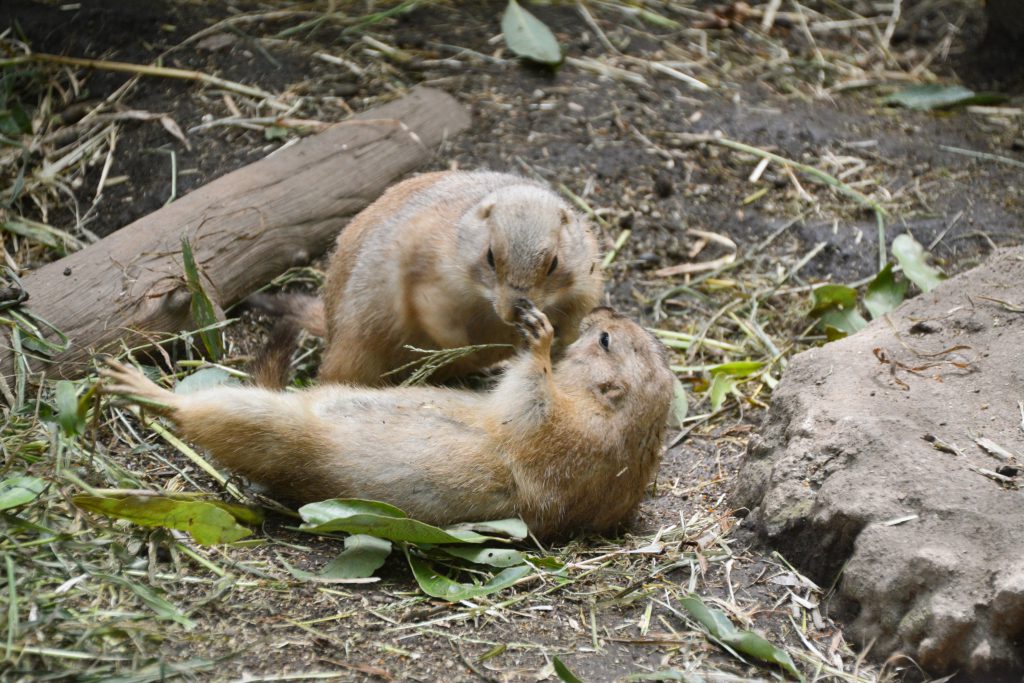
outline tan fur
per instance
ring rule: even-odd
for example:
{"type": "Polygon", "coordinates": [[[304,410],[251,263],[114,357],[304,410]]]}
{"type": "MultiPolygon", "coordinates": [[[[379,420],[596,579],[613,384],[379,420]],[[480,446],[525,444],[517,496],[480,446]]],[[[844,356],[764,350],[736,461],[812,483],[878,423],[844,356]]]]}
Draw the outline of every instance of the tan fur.
{"type": "Polygon", "coordinates": [[[544,314],[523,302],[515,311],[528,348],[514,358],[496,388],[488,393],[426,387],[378,389],[328,385],[302,392],[283,393],[257,388],[221,387],[179,396],[159,387],[137,371],[111,360],[105,372],[107,392],[166,406],[158,409],[175,422],[184,436],[208,450],[224,466],[270,488],[271,493],[303,502],[339,497],[377,499],[399,506],[416,518],[439,525],[520,515],[538,537],[549,538],[580,530],[611,532],[634,511],[657,467],[674,383],[662,345],[639,326],[607,309],[597,309],[583,320],[578,338],[553,369],[550,359],[553,330],[544,314]]]}
{"type": "MultiPolygon", "coordinates": [[[[561,345],[572,343],[581,318],[598,303],[602,288],[595,240],[584,220],[546,186],[517,176],[485,172],[436,172],[414,177],[395,186],[357,216],[339,236],[323,290],[327,337],[320,373],[321,380],[376,385],[403,378],[380,376],[420,356],[403,349],[407,345],[430,349],[482,344],[515,344],[513,302],[526,297],[546,313],[556,327],[561,345]],[[549,275],[554,256],[559,260],[549,275]],[[493,257],[493,268],[488,259],[488,249],[493,257]]],[[[485,368],[513,354],[510,348],[477,353],[444,368],[433,378],[439,381],[485,368]]]]}
{"type": "Polygon", "coordinates": [[[254,384],[263,388],[281,390],[287,386],[290,380],[292,355],[298,346],[299,326],[293,318],[286,316],[276,320],[266,344],[260,349],[250,369],[250,374],[254,384]]]}

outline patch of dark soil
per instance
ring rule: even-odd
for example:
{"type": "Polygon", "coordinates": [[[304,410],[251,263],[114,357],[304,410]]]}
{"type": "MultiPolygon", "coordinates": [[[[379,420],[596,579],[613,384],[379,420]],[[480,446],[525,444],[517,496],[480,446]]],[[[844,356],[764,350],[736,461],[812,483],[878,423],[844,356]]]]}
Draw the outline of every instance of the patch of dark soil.
{"type": "Polygon", "coordinates": [[[971,39],[968,48],[964,50],[957,65],[958,71],[965,82],[978,88],[1016,94],[1024,94],[1024,11],[1017,0],[988,0],[985,5],[985,31],[983,35],[971,39]]]}
{"type": "MultiPolygon", "coordinates": [[[[204,47],[202,40],[179,50],[171,50],[188,37],[228,17],[222,6],[161,1],[128,4],[114,0],[87,0],[67,7],[24,0],[13,0],[0,6],[0,26],[15,26],[35,52],[147,65],[161,58],[162,66],[197,71],[275,92],[308,90],[311,80],[330,86],[348,96],[361,90],[348,78],[288,42],[265,45],[238,29],[217,34],[227,39],[218,47],[204,47]]],[[[122,101],[121,108],[169,116],[186,133],[189,143],[178,142],[157,120],[126,122],[120,127],[110,177],[123,181],[104,187],[101,199],[81,208],[88,218],[86,226],[101,238],[172,200],[172,189],[181,196],[215,178],[265,156],[286,141],[287,134],[268,137],[263,128],[234,126],[194,129],[207,122],[234,115],[227,100],[233,96],[200,92],[193,81],[145,76],[122,101]]],[[[101,69],[86,71],[77,91],[62,104],[83,113],[127,84],[133,76],[101,69]]],[[[80,197],[95,197],[103,163],[92,164],[78,186],[80,197]]],[[[76,215],[68,213],[52,219],[60,228],[73,229],[76,215]]],[[[345,109],[336,106],[325,108],[337,119],[347,116],[345,109]]]]}

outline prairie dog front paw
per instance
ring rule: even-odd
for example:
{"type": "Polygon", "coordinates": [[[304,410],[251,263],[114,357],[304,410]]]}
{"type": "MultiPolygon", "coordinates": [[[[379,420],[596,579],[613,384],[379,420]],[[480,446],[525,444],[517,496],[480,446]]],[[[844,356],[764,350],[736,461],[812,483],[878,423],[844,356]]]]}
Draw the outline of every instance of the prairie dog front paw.
{"type": "Polygon", "coordinates": [[[534,352],[549,353],[554,334],[553,327],[545,314],[527,299],[519,299],[515,305],[516,320],[515,326],[534,352]]]}

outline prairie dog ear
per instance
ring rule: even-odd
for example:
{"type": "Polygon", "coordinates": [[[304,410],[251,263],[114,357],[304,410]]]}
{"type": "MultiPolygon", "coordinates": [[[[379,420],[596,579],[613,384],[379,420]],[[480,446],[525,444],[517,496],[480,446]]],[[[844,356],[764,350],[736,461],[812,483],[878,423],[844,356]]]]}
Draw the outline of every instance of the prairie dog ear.
{"type": "Polygon", "coordinates": [[[560,223],[561,227],[567,227],[571,222],[571,216],[568,210],[564,208],[560,208],[560,223]]]}
{"type": "Polygon", "coordinates": [[[491,216],[496,202],[493,200],[488,200],[480,205],[478,209],[478,217],[482,220],[488,220],[491,216]]]}

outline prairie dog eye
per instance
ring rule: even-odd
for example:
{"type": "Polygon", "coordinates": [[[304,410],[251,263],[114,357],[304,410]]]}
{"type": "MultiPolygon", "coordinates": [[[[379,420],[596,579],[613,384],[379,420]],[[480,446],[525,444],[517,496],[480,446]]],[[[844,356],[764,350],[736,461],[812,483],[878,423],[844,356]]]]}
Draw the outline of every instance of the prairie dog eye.
{"type": "Polygon", "coordinates": [[[488,265],[493,269],[495,269],[495,261],[492,249],[489,246],[486,257],[488,265]]]}
{"type": "Polygon", "coordinates": [[[601,332],[599,339],[599,343],[605,351],[610,351],[610,335],[606,332],[601,332]]]}
{"type": "Polygon", "coordinates": [[[557,254],[552,260],[546,275],[550,275],[554,272],[558,265],[558,259],[557,254]]]}

